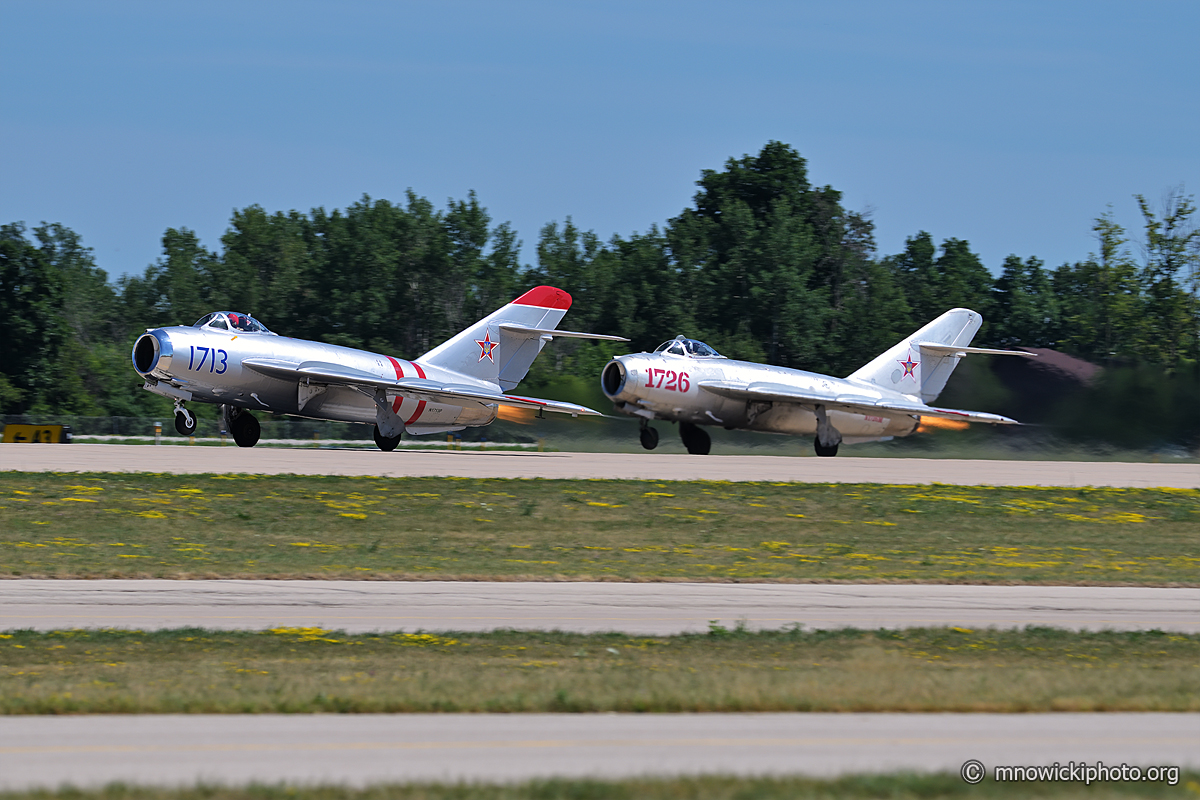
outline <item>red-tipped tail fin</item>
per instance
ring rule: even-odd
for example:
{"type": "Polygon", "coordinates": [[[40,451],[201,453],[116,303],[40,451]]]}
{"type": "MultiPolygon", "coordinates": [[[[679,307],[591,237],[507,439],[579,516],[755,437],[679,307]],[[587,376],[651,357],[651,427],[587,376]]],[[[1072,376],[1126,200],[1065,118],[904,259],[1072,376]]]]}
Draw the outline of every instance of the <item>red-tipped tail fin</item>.
{"type": "Polygon", "coordinates": [[[560,289],[543,284],[528,291],[512,302],[513,305],[532,306],[548,309],[560,309],[564,312],[570,308],[572,303],[571,295],[560,289]]]}
{"type": "Polygon", "coordinates": [[[542,331],[555,329],[571,305],[571,296],[565,291],[549,286],[537,286],[420,357],[418,361],[443,368],[497,385],[508,391],[524,377],[533,361],[550,337],[542,331]],[[515,334],[504,329],[504,325],[538,331],[535,335],[515,334]]]}

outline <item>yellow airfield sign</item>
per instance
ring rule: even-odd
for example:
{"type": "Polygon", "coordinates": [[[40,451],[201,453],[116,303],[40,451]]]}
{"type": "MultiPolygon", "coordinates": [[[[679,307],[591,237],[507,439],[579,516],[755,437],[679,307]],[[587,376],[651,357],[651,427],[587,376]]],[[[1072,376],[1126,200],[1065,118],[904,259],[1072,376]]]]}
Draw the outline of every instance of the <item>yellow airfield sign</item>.
{"type": "Polygon", "coordinates": [[[69,443],[72,437],[69,426],[57,425],[6,424],[4,428],[3,437],[3,443],[69,443]]]}

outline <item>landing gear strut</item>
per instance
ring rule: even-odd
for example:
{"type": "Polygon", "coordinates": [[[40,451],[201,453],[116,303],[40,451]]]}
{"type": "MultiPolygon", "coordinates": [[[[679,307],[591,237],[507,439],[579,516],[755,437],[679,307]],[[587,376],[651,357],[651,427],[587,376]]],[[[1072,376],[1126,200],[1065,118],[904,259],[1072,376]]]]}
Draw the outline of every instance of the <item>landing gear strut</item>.
{"type": "Polygon", "coordinates": [[[708,455],[711,449],[711,439],[709,435],[702,427],[686,422],[679,422],[679,430],[682,441],[689,454],[698,455],[708,455]]]}
{"type": "Polygon", "coordinates": [[[840,432],[829,422],[824,405],[818,405],[815,409],[817,421],[817,429],[814,441],[814,447],[817,457],[831,457],[836,456],[842,437],[840,432]]]}
{"type": "Polygon", "coordinates": [[[401,440],[401,434],[394,437],[384,437],[381,433],[379,427],[375,425],[373,432],[374,441],[380,449],[385,452],[391,452],[396,448],[401,440]]]}
{"type": "Polygon", "coordinates": [[[197,421],[194,415],[180,403],[176,403],[174,412],[175,416],[174,420],[174,424],[177,431],[181,436],[190,436],[194,435],[197,428],[197,421]]]}
{"type": "Polygon", "coordinates": [[[659,436],[657,430],[649,426],[645,420],[642,420],[640,431],[640,441],[643,447],[648,450],[652,450],[657,447],[659,440],[659,436]]]}
{"type": "Polygon", "coordinates": [[[223,404],[222,409],[223,419],[226,424],[226,428],[233,437],[236,444],[241,447],[252,447],[258,443],[261,433],[261,428],[256,418],[246,410],[223,404]]]}

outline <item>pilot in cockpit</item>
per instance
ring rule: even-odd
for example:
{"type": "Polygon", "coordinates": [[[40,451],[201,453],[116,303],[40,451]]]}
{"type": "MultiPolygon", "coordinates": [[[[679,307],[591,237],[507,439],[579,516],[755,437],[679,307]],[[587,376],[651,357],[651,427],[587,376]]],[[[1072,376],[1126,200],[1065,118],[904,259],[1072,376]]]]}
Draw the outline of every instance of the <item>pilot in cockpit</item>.
{"type": "Polygon", "coordinates": [[[248,314],[237,312],[214,312],[203,317],[195,323],[194,327],[205,327],[223,330],[231,329],[246,333],[269,333],[268,329],[248,314]]]}
{"type": "Polygon", "coordinates": [[[721,358],[720,354],[708,345],[697,340],[688,339],[680,335],[673,340],[663,343],[654,352],[664,352],[681,356],[686,355],[694,357],[712,357],[721,358]]]}

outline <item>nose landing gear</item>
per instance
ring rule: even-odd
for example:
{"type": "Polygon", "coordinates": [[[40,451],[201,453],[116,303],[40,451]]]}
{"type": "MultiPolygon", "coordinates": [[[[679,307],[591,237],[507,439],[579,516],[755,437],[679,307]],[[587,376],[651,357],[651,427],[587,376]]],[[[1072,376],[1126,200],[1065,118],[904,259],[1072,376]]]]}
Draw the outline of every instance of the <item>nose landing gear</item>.
{"type": "Polygon", "coordinates": [[[640,441],[643,447],[648,450],[652,450],[657,447],[659,440],[659,436],[657,430],[649,426],[645,420],[642,420],[640,430],[640,441]]]}
{"type": "Polygon", "coordinates": [[[194,415],[180,403],[176,402],[174,412],[174,424],[177,431],[181,436],[190,436],[194,435],[197,428],[197,421],[194,415]]]}

